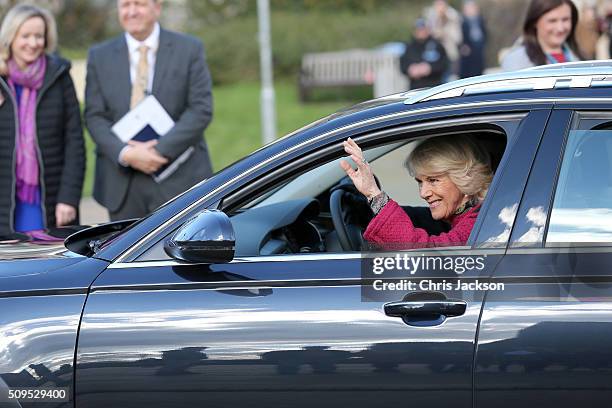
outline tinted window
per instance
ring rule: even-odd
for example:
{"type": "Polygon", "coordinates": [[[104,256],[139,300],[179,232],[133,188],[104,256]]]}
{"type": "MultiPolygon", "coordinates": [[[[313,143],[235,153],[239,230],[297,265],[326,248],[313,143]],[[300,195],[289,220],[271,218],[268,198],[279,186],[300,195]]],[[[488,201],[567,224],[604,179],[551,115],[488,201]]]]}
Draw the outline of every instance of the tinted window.
{"type": "Polygon", "coordinates": [[[547,238],[547,242],[608,242],[612,240],[612,130],[602,130],[580,131],[576,130],[569,134],[561,168],[553,205],[547,238]]]}

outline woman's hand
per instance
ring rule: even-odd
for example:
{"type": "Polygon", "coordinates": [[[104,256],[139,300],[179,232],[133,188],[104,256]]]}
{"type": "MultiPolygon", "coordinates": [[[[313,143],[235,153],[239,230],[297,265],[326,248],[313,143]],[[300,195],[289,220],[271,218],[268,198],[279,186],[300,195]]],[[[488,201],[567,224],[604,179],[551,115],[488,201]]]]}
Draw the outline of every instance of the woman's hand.
{"type": "Polygon", "coordinates": [[[62,203],[58,203],[56,206],[55,212],[56,226],[60,227],[61,226],[69,224],[71,221],[75,220],[76,216],[76,208],[70,205],[62,203]]]}
{"type": "Polygon", "coordinates": [[[381,191],[378,187],[372,172],[370,166],[364,158],[363,153],[359,146],[350,138],[343,142],[344,149],[349,156],[357,165],[357,170],[354,170],[348,162],[344,160],[340,161],[340,165],[353,182],[358,191],[362,193],[366,198],[370,199],[381,193],[381,191]]]}

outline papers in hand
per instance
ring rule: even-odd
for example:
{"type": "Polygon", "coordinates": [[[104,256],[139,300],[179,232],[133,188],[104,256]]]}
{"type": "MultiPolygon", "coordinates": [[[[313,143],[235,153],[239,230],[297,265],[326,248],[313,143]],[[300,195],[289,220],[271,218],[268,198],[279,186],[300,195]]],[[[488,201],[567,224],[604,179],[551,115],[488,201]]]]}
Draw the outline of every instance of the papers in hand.
{"type": "Polygon", "coordinates": [[[145,141],[158,138],[164,135],[174,126],[174,122],[159,102],[153,95],[149,95],[113,125],[111,129],[118,138],[125,143],[131,140],[141,141],[145,141]]]}
{"type": "MultiPolygon", "coordinates": [[[[112,126],[111,130],[122,142],[126,143],[131,140],[143,142],[162,137],[170,131],[175,123],[153,94],[149,95],[112,126]]],[[[178,167],[190,157],[194,150],[194,147],[190,147],[169,164],[161,168],[155,173],[152,176],[156,182],[161,182],[175,172],[178,167]]]]}

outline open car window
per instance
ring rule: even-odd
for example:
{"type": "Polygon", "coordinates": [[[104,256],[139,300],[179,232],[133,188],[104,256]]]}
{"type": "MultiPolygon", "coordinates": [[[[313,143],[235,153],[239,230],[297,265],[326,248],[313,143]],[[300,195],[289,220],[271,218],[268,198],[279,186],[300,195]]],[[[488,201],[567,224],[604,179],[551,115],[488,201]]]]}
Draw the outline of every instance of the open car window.
{"type": "MultiPolygon", "coordinates": [[[[349,250],[340,242],[330,202],[333,192],[339,189],[347,191],[350,202],[343,207],[348,210],[344,217],[349,225],[348,233],[363,244],[362,234],[373,216],[364,196],[357,192],[339,164],[340,160],[348,160],[345,154],[338,155],[333,160],[323,163],[315,161],[316,152],[311,152],[313,156],[313,166],[292,177],[277,176],[275,182],[258,189],[256,193],[232,200],[232,209],[223,208],[230,218],[236,237],[235,258],[295,254],[356,252],[362,248],[358,245],[349,250]]],[[[365,157],[370,163],[384,191],[402,206],[420,206],[424,215],[429,211],[424,201],[420,198],[417,183],[404,167],[405,159],[418,141],[438,135],[428,132],[419,137],[413,133],[400,140],[397,134],[392,140],[375,146],[363,147],[365,157]]],[[[493,170],[497,167],[505,150],[507,141],[504,133],[488,124],[486,128],[454,131],[447,129],[439,135],[470,134],[491,157],[493,170]]],[[[164,252],[162,239],[137,259],[142,261],[168,259],[164,252]]],[[[444,230],[436,229],[429,233],[436,236],[444,230]]],[[[285,166],[296,166],[293,162],[285,166]]],[[[426,223],[421,226],[426,228],[426,223]]]]}
{"type": "MultiPolygon", "coordinates": [[[[243,209],[255,207],[260,207],[291,200],[316,197],[331,188],[347,175],[344,172],[340,167],[339,162],[346,159],[341,157],[313,169],[297,177],[262,196],[243,206],[243,209]]],[[[386,161],[389,159],[388,155],[398,150],[401,146],[405,146],[409,142],[403,141],[366,150],[364,153],[365,158],[374,166],[384,160],[377,160],[383,157],[388,157],[386,161]]]]}
{"type": "MultiPolygon", "coordinates": [[[[415,144],[407,141],[403,141],[365,150],[364,155],[372,167],[374,173],[381,182],[386,192],[396,201],[402,205],[418,206],[423,204],[416,188],[416,183],[409,175],[403,164],[406,158],[414,148],[415,144]]],[[[249,203],[242,209],[264,206],[290,200],[316,197],[342,180],[346,175],[339,165],[340,160],[348,160],[343,157],[324,164],[281,185],[249,203]]]]}
{"type": "MultiPolygon", "coordinates": [[[[354,187],[339,165],[340,160],[349,160],[343,156],[309,170],[248,201],[229,214],[236,234],[236,257],[282,255],[300,253],[324,252],[328,253],[358,251],[362,246],[349,250],[341,244],[334,218],[332,193],[338,189],[349,190],[354,187]]],[[[404,166],[406,158],[422,138],[412,138],[363,150],[383,190],[396,201],[412,216],[416,214],[419,218],[414,224],[433,235],[448,231],[448,227],[431,219],[430,211],[420,197],[417,183],[404,166]],[[417,206],[422,208],[407,208],[417,206]]],[[[366,200],[355,190],[348,207],[350,212],[345,218],[350,225],[348,233],[360,238],[372,216],[366,200]]],[[[490,154],[493,168],[497,166],[505,148],[506,139],[502,135],[481,133],[475,138],[480,146],[490,154]]]]}

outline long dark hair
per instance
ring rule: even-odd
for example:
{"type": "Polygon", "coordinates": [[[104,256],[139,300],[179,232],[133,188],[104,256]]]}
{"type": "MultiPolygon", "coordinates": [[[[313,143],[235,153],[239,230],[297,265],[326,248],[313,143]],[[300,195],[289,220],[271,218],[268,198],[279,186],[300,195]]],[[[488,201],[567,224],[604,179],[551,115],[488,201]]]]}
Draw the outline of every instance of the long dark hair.
{"type": "Polygon", "coordinates": [[[578,58],[583,59],[575,40],[575,30],[578,20],[578,11],[572,0],[531,0],[527,12],[523,28],[523,43],[526,49],[527,54],[530,60],[536,65],[542,65],[547,64],[546,56],[537,39],[536,28],[537,22],[541,16],[552,10],[565,4],[569,6],[571,10],[571,16],[572,26],[568,37],[566,41],[572,51],[578,58]]]}

